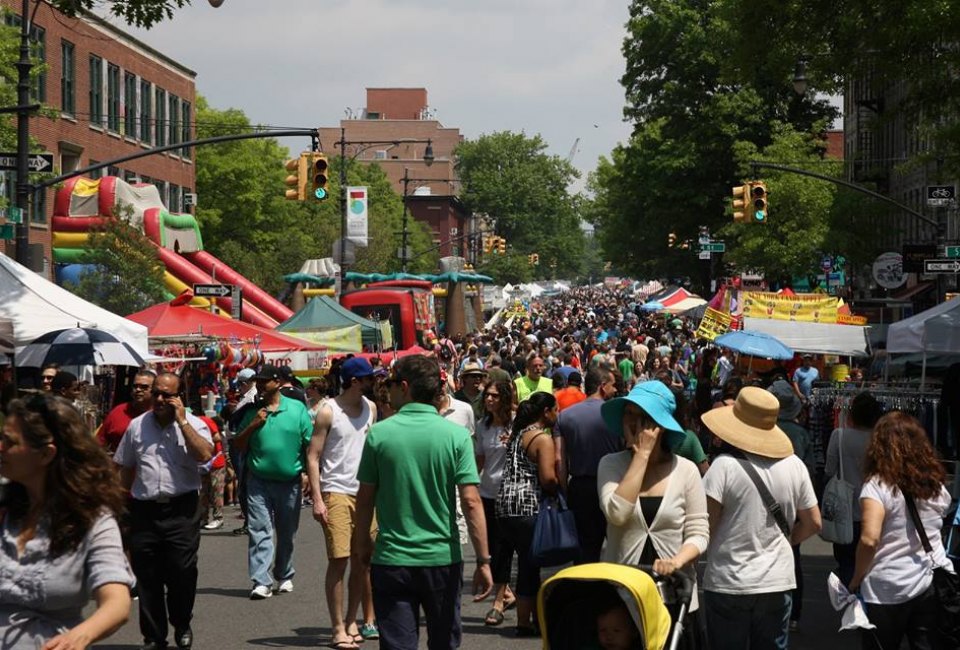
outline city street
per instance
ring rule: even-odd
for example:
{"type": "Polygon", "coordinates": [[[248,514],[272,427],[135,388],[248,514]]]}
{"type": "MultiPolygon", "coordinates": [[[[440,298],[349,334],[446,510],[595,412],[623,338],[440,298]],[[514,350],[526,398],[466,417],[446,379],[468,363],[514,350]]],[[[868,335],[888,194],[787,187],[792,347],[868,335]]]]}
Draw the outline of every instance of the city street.
{"type": "MultiPolygon", "coordinates": [[[[313,520],[308,509],[303,510],[297,542],[295,592],[260,601],[248,600],[249,588],[246,566],[246,538],[232,535],[231,531],[239,525],[236,508],[228,508],[224,529],[204,533],[200,554],[200,580],[193,628],[197,650],[233,650],[239,648],[315,647],[330,641],[329,619],[321,592],[321,581],[326,561],[321,529],[313,520]]],[[[839,620],[826,601],[825,580],[833,561],[829,545],[815,539],[804,544],[804,565],[807,588],[800,633],[792,636],[790,648],[798,650],[825,650],[859,646],[857,635],[838,633],[839,620]]],[[[512,612],[508,612],[504,625],[498,628],[485,627],[482,621],[490,603],[474,603],[466,593],[463,600],[464,639],[462,647],[470,649],[540,648],[540,639],[517,639],[513,637],[512,612]]],[[[137,619],[137,608],[135,604],[127,626],[98,647],[113,650],[136,650],[141,642],[137,619]]],[[[424,631],[419,647],[427,648],[424,631]]],[[[377,647],[375,642],[366,642],[365,648],[377,647]]],[[[468,558],[467,569],[473,568],[468,558]]]]}

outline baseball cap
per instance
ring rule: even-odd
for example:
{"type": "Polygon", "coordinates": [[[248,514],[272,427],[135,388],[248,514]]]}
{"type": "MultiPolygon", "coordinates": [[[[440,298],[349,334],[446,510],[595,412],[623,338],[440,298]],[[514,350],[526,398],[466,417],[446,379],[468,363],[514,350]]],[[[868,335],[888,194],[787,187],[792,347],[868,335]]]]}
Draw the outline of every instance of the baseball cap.
{"type": "Polygon", "coordinates": [[[256,376],[256,372],[250,368],[245,368],[240,370],[237,374],[237,379],[240,381],[250,381],[256,376]]]}
{"type": "Polygon", "coordinates": [[[367,377],[374,375],[374,370],[371,364],[364,357],[354,357],[345,361],[342,365],[340,371],[341,378],[344,380],[367,377]]]}
{"type": "Polygon", "coordinates": [[[256,375],[256,378],[262,380],[276,380],[282,377],[281,373],[278,367],[272,364],[265,364],[256,375]]]}

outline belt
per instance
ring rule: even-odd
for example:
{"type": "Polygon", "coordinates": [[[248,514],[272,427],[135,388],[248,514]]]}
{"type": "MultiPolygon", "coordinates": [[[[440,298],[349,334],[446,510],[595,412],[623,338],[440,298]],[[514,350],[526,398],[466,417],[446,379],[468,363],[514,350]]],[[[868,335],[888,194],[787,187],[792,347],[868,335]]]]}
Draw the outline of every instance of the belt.
{"type": "Polygon", "coordinates": [[[179,501],[185,498],[197,495],[197,492],[192,491],[176,495],[159,495],[151,499],[137,499],[137,501],[144,503],[167,504],[179,501]]]}
{"type": "Polygon", "coordinates": [[[569,479],[579,480],[583,480],[587,479],[592,480],[596,480],[597,476],[595,475],[574,475],[569,477],[571,478],[569,479]]]}

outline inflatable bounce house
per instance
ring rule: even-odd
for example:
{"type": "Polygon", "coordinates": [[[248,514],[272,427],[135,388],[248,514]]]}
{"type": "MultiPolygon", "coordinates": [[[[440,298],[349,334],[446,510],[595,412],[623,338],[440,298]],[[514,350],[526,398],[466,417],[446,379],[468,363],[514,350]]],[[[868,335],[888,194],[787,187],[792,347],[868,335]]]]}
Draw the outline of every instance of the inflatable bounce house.
{"type": "MultiPolygon", "coordinates": [[[[56,196],[52,224],[54,261],[57,265],[57,282],[76,281],[87,266],[83,262],[85,247],[91,232],[110,218],[124,218],[141,231],[158,249],[158,256],[165,269],[164,280],[171,299],[194,284],[215,283],[237,285],[242,288],[244,305],[242,315],[244,321],[271,329],[294,314],[290,309],[205,250],[196,218],[189,214],[171,214],[163,205],[156,187],[149,184],[132,185],[116,177],[107,176],[97,180],[74,178],[66,181],[56,196]]],[[[230,298],[217,298],[215,303],[229,315],[232,306],[230,298]]],[[[195,298],[193,304],[210,306],[205,299],[195,298]]]]}

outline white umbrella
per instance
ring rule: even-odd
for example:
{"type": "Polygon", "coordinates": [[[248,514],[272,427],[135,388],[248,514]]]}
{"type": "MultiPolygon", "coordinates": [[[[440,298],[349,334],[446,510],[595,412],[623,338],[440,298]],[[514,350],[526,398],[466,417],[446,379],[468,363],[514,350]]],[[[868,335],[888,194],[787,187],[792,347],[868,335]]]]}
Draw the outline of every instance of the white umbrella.
{"type": "Polygon", "coordinates": [[[42,367],[53,362],[62,366],[103,365],[144,366],[144,360],[131,346],[108,333],[98,329],[77,327],[49,332],[37,338],[16,353],[15,364],[20,367],[42,367]]]}

